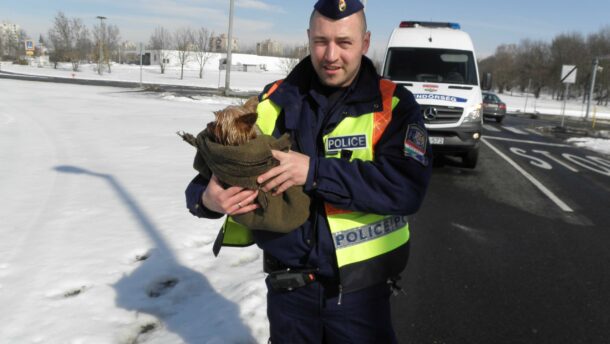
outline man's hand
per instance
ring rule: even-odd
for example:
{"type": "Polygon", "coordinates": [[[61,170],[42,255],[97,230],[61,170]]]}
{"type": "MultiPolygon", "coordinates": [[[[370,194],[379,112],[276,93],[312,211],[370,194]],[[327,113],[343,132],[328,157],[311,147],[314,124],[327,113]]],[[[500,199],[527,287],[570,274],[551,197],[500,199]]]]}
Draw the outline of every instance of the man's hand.
{"type": "Polygon", "coordinates": [[[306,181],[309,168],[310,159],[309,156],[297,152],[291,151],[286,153],[281,151],[272,150],[273,157],[279,161],[280,165],[273,168],[263,174],[257,178],[257,183],[262,184],[269,180],[269,182],[261,189],[266,192],[274,191],[273,195],[278,195],[282,193],[292,186],[297,186],[304,185],[306,181]]]}
{"type": "Polygon", "coordinates": [[[240,215],[254,210],[258,208],[258,206],[254,201],[258,194],[258,190],[251,190],[235,186],[224,189],[215,175],[213,175],[209,183],[202,196],[202,202],[204,206],[210,210],[220,213],[231,215],[240,215]]]}

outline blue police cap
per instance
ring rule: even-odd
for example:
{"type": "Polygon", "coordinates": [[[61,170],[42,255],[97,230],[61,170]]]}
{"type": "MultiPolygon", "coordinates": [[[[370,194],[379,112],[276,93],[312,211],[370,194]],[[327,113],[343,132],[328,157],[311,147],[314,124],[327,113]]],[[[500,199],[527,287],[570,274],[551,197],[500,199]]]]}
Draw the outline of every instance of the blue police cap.
{"type": "Polygon", "coordinates": [[[336,20],[349,16],[365,8],[360,0],[320,0],[313,6],[319,13],[328,18],[336,20]]]}

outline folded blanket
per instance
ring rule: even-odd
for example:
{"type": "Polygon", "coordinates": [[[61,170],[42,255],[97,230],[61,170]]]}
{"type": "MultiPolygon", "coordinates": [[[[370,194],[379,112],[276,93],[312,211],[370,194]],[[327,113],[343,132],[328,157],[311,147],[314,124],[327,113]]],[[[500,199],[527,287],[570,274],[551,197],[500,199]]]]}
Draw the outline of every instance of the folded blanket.
{"type": "MultiPolygon", "coordinates": [[[[189,134],[182,134],[183,139],[196,147],[198,151],[194,161],[194,167],[204,178],[209,179],[212,173],[224,184],[234,186],[239,186],[250,189],[259,189],[260,185],[256,181],[257,177],[280,163],[272,157],[271,150],[288,151],[291,144],[289,135],[285,134],[278,139],[268,135],[260,135],[246,143],[238,146],[227,146],[215,143],[205,129],[195,138],[189,134]]],[[[257,200],[260,207],[254,211],[245,214],[232,216],[234,220],[250,229],[286,233],[295,229],[305,222],[309,215],[310,198],[304,192],[302,186],[293,186],[278,196],[274,196],[269,192],[260,191],[257,200]]]]}

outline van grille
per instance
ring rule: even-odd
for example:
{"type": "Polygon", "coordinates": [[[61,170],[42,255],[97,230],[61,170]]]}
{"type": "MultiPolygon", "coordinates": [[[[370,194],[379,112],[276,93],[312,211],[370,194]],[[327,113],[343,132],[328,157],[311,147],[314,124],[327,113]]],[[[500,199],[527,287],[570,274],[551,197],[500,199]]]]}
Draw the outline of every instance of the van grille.
{"type": "Polygon", "coordinates": [[[425,123],[432,124],[437,124],[454,123],[458,122],[461,117],[463,112],[463,108],[459,107],[438,106],[422,105],[421,108],[421,112],[424,117],[425,123]]]}

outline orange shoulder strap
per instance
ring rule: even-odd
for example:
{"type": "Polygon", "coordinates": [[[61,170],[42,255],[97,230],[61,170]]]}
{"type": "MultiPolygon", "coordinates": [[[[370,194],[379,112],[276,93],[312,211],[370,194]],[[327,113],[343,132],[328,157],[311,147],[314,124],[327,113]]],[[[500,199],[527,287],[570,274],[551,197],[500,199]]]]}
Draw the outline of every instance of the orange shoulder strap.
{"type": "Polygon", "coordinates": [[[373,135],[372,139],[373,149],[377,143],[390,122],[392,118],[392,106],[393,96],[396,88],[396,84],[390,81],[385,79],[380,79],[380,90],[382,98],[382,110],[374,113],[374,124],[373,135]]]}
{"type": "Polygon", "coordinates": [[[283,79],[279,79],[281,80],[276,81],[262,97],[262,100],[266,100],[270,95],[276,91],[283,81],[283,79]]]}

